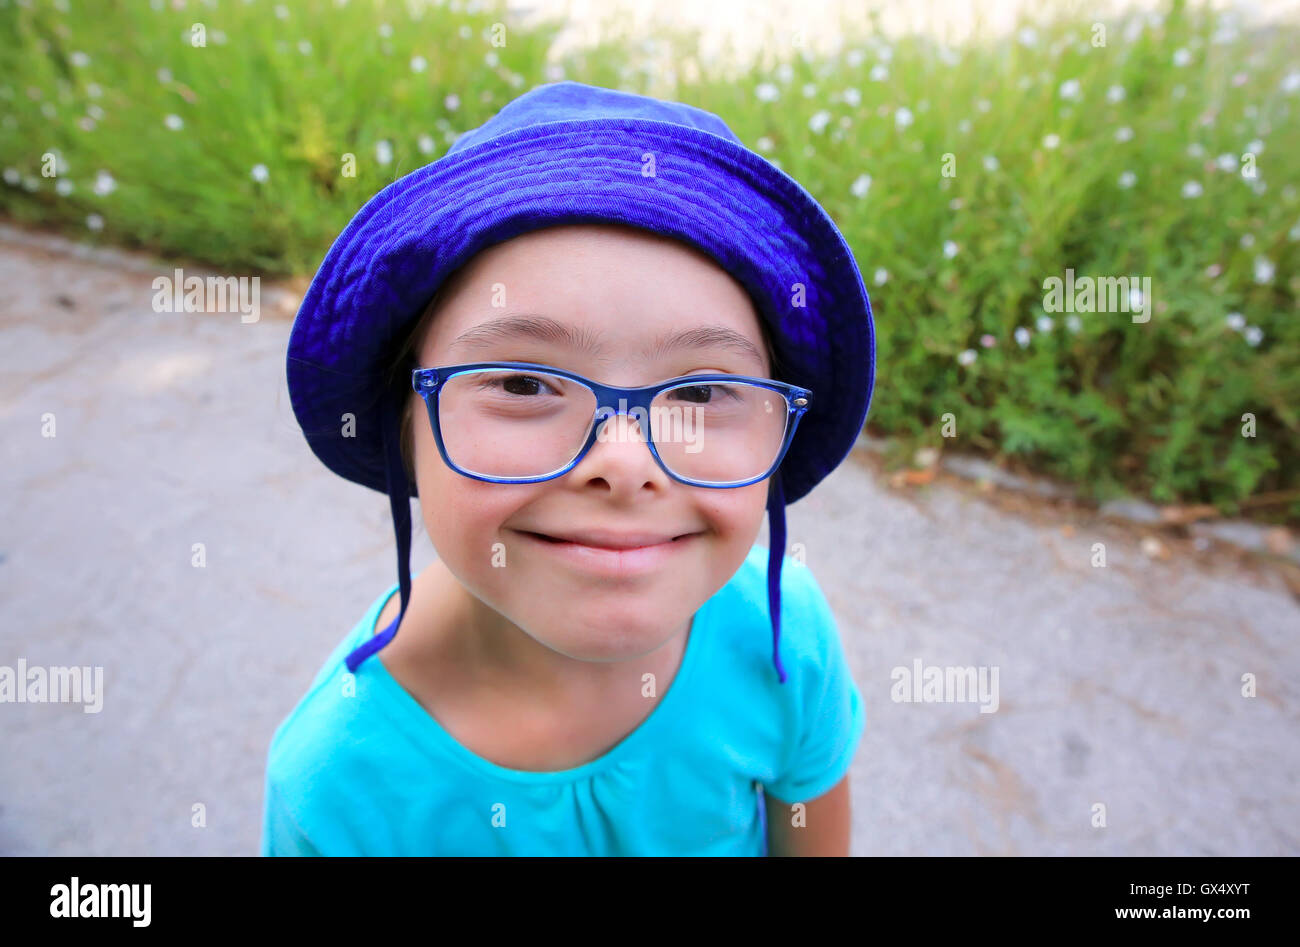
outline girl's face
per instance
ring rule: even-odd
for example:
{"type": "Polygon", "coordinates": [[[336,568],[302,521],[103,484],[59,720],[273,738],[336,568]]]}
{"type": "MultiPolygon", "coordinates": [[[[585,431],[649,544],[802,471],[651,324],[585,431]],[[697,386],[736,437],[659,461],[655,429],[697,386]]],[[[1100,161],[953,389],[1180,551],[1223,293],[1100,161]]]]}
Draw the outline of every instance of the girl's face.
{"type": "MultiPolygon", "coordinates": [[[[632,436],[599,438],[584,459],[565,475],[539,484],[495,484],[464,477],[442,462],[422,401],[413,413],[414,465],[423,521],[440,560],[477,601],[468,608],[479,627],[521,632],[551,651],[582,662],[619,662],[646,655],[685,631],[694,612],[736,573],[756,540],[765,509],[768,481],[730,489],[692,487],[673,480],[659,467],[629,417],[607,422],[606,435],[620,423],[632,436]],[[683,536],[654,567],[618,577],[592,570],[526,532],[565,536],[594,530],[671,537],[683,536]]],[[[631,228],[602,225],[566,225],[528,233],[484,250],[469,263],[433,318],[418,354],[421,367],[501,360],[534,362],[574,371],[597,382],[632,387],[703,371],[771,377],[758,318],[744,289],[710,259],[681,243],[631,228]],[[473,340],[457,343],[467,331],[523,314],[555,321],[596,346],[593,350],[526,334],[477,332],[473,340]],[[734,333],[741,341],[689,345],[656,352],[656,346],[670,335],[708,325],[734,333]]]]}

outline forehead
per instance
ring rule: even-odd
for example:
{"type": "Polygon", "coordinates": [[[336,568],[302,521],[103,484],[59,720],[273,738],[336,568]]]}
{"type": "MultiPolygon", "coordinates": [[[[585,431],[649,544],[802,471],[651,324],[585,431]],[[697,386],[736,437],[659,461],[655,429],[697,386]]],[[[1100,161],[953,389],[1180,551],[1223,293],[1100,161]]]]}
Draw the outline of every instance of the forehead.
{"type": "Polygon", "coordinates": [[[506,354],[511,351],[536,351],[568,356],[587,366],[655,362],[692,353],[726,355],[735,372],[761,373],[767,364],[758,314],[746,290],[708,255],[683,243],[634,228],[604,224],[557,227],[531,232],[483,250],[449,282],[421,346],[422,365],[520,357],[506,354]]]}

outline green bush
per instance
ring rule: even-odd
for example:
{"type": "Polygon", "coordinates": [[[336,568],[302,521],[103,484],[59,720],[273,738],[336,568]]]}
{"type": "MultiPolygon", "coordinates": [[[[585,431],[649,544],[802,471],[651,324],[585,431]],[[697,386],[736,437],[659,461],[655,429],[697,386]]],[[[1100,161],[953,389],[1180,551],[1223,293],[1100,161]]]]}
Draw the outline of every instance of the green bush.
{"type": "Polygon", "coordinates": [[[911,448],[928,445],[987,451],[1070,480],[1094,498],[1132,491],[1162,502],[1211,501],[1230,513],[1250,497],[1300,491],[1300,328],[1297,324],[1300,171],[1298,33],[1291,25],[1248,35],[1207,9],[1176,4],[1162,14],[1134,14],[1102,25],[1062,15],[1011,35],[948,48],[923,36],[855,35],[836,56],[793,55],[737,70],[701,60],[691,34],[665,34],[656,51],[632,37],[612,36],[594,50],[547,65],[558,24],[510,29],[506,46],[491,46],[492,24],[511,21],[497,9],[355,2],[265,3],[112,4],[93,19],[34,2],[0,6],[1,210],[12,217],[87,234],[87,218],[103,226],[89,235],[239,270],[308,275],[355,210],[386,183],[441,155],[455,138],[532,85],[563,77],[677,98],[720,114],[747,143],[778,163],[821,201],[846,234],[864,273],[877,321],[879,373],[869,426],[911,448]],[[1153,307],[1144,323],[1122,312],[1046,313],[1044,280],[1149,276],[1153,307]],[[43,153],[59,154],[58,182],[40,176],[43,153]],[[206,46],[192,46],[195,22],[204,24],[206,46]],[[355,156],[356,177],[342,175],[344,155],[355,156]],[[1256,436],[1243,436],[1243,416],[1253,416],[1256,436]],[[949,413],[957,436],[942,436],[949,413]]]}

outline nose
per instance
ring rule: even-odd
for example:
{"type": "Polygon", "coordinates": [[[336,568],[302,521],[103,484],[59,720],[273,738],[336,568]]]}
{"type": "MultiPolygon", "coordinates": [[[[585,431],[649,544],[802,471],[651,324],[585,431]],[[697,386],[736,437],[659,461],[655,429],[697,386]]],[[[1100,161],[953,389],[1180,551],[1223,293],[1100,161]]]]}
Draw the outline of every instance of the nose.
{"type": "Polygon", "coordinates": [[[670,480],[659,466],[649,449],[647,433],[649,425],[643,408],[627,408],[624,403],[617,409],[603,408],[598,412],[596,438],[587,454],[570,474],[589,480],[602,479],[617,490],[621,487],[637,489],[649,481],[666,487],[670,480]]]}

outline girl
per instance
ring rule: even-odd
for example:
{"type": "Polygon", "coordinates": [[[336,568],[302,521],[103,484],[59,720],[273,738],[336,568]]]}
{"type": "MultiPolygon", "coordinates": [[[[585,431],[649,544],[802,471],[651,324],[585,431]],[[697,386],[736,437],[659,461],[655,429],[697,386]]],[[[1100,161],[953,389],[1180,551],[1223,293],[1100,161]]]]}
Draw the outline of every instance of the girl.
{"type": "Polygon", "coordinates": [[[718,117],[692,107],[567,81],[538,87],[459,140],[442,159],[394,183],[366,204],[331,248],[301,306],[289,340],[288,381],[294,411],[315,454],[336,474],[389,494],[398,548],[398,576],[337,647],[272,739],[268,759],[262,854],[395,855],[848,854],[848,770],[866,722],[829,607],[809,569],[785,556],[784,505],[803,496],[850,452],[867,414],[875,371],[871,308],[856,264],[835,224],[797,183],[743,145],[718,117]],[[439,559],[412,581],[409,571],[411,493],[439,559]],[[771,551],[753,545],[767,511],[771,551]]]}

